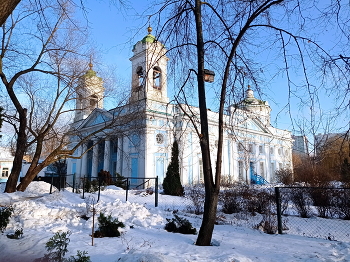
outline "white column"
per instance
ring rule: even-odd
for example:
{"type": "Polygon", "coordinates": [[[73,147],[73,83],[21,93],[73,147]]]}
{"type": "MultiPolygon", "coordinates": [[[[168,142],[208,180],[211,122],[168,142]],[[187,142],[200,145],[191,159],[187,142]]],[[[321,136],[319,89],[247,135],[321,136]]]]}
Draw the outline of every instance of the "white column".
{"type": "Polygon", "coordinates": [[[107,140],[105,140],[104,151],[104,157],[103,170],[107,171],[111,171],[109,170],[110,168],[110,140],[105,139],[107,140]]]}
{"type": "Polygon", "coordinates": [[[92,151],[93,149],[92,160],[92,168],[91,177],[97,177],[98,173],[98,144],[97,145],[96,141],[93,141],[95,145],[93,146],[92,151]]]}
{"type": "MultiPolygon", "coordinates": [[[[77,159],[76,162],[76,172],[75,172],[77,177],[80,177],[81,175],[81,161],[82,161],[81,159],[77,159]]],[[[79,155],[79,157],[82,153],[82,148],[80,145],[79,148],[75,151],[77,151],[77,155],[79,155]]]]}
{"type": "Polygon", "coordinates": [[[87,145],[84,143],[81,147],[81,154],[83,154],[81,160],[80,176],[83,177],[83,176],[87,176],[87,152],[85,152],[87,148],[87,145]]]}

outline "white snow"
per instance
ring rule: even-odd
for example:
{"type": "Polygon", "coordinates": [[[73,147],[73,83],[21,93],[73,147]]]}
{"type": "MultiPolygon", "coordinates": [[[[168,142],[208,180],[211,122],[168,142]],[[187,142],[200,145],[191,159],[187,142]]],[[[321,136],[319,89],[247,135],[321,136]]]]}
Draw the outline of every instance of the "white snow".
{"type": "MultiPolygon", "coordinates": [[[[183,212],[178,206],[179,198],[169,196],[159,195],[160,207],[154,208],[154,196],[143,193],[136,196],[130,195],[133,202],[125,202],[125,191],[115,187],[109,187],[101,192],[101,200],[96,204],[97,194],[86,194],[86,198],[82,199],[79,195],[67,190],[49,194],[50,185],[43,182],[32,182],[26,191],[9,194],[5,193],[0,193],[0,206],[12,204],[14,211],[9,224],[4,233],[0,235],[0,262],[29,262],[46,254],[45,243],[58,231],[71,231],[70,242],[68,246],[69,253],[65,257],[76,255],[77,250],[86,251],[93,262],[102,261],[143,262],[204,261],[234,262],[263,261],[328,261],[350,261],[350,243],[288,234],[278,235],[269,235],[252,228],[252,224],[260,222],[258,216],[255,221],[248,221],[233,215],[221,215],[222,220],[231,221],[231,225],[216,225],[214,230],[212,246],[202,247],[194,245],[197,236],[170,233],[164,230],[166,218],[173,218],[172,210],[179,210],[178,215],[189,220],[198,231],[201,223],[201,216],[183,212]],[[123,222],[126,226],[122,231],[121,237],[115,238],[95,238],[93,247],[91,241],[92,218],[85,220],[80,217],[84,215],[91,216],[92,203],[98,213],[102,212],[123,222]],[[17,240],[7,238],[6,234],[12,233],[18,228],[23,228],[23,238],[17,240]]],[[[322,227],[322,219],[308,219],[308,223],[318,225],[315,229],[317,234],[322,237],[328,234],[322,227]]],[[[0,191],[4,192],[4,184],[1,184],[0,191]]],[[[95,218],[95,227],[99,226],[95,218]]],[[[332,219],[326,221],[332,224],[332,219]]],[[[350,221],[340,221],[345,224],[350,221]]],[[[302,219],[294,217],[289,219],[302,219]]],[[[297,233],[298,229],[292,229],[297,233]]]]}

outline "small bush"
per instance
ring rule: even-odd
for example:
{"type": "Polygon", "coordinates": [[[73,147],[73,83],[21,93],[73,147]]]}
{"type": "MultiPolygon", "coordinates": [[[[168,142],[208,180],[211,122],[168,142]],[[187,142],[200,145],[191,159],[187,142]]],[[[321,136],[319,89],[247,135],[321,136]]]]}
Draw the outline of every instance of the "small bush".
{"type": "Polygon", "coordinates": [[[311,211],[310,206],[311,202],[306,188],[293,188],[291,192],[291,200],[294,205],[294,207],[295,209],[302,218],[307,218],[311,216],[311,211]]]}
{"type": "Polygon", "coordinates": [[[264,191],[260,191],[252,189],[250,189],[250,193],[249,195],[246,191],[246,195],[245,199],[247,211],[251,213],[255,217],[256,213],[263,214],[270,212],[270,208],[271,208],[275,201],[273,196],[270,192],[264,191]]]}
{"type": "Polygon", "coordinates": [[[195,234],[197,233],[196,228],[193,228],[192,224],[186,219],[185,218],[181,218],[178,216],[174,214],[174,218],[170,219],[167,219],[168,222],[165,226],[165,230],[167,230],[169,232],[185,234],[195,234]]]}
{"type": "Polygon", "coordinates": [[[345,220],[350,220],[350,190],[348,189],[344,189],[338,192],[338,203],[336,203],[336,206],[338,210],[339,216],[341,218],[345,220]]]}
{"type": "Polygon", "coordinates": [[[99,228],[100,229],[94,232],[94,237],[98,238],[107,237],[119,237],[120,235],[119,228],[124,228],[125,226],[123,223],[118,221],[118,219],[113,219],[110,215],[106,217],[101,211],[99,218],[98,216],[99,228]]]}
{"type": "Polygon", "coordinates": [[[256,229],[260,230],[268,234],[276,234],[277,232],[277,223],[275,215],[274,217],[271,213],[269,214],[264,214],[263,217],[262,221],[256,226],[256,229]]]}
{"type": "Polygon", "coordinates": [[[282,194],[281,195],[281,215],[287,215],[287,212],[286,212],[289,206],[290,199],[291,197],[290,198],[290,193],[287,189],[285,192],[284,190],[282,194]]]}
{"type": "Polygon", "coordinates": [[[98,177],[100,181],[101,185],[105,186],[108,185],[112,185],[113,183],[113,179],[112,181],[111,175],[109,171],[106,171],[101,169],[98,174],[98,177]]]}
{"type": "Polygon", "coordinates": [[[76,256],[78,257],[72,256],[68,259],[68,262],[91,262],[90,257],[91,256],[87,256],[88,252],[86,251],[82,251],[78,250],[76,256]]]}
{"type": "Polygon", "coordinates": [[[146,192],[148,195],[152,195],[154,192],[154,188],[148,187],[150,188],[146,188],[146,192]]]}
{"type": "Polygon", "coordinates": [[[9,220],[11,216],[13,211],[13,207],[12,206],[8,206],[6,207],[0,207],[0,231],[3,233],[6,228],[9,222],[9,220]]]}
{"type": "Polygon", "coordinates": [[[220,195],[220,200],[222,203],[222,212],[226,214],[228,214],[239,213],[243,208],[244,203],[243,202],[243,198],[241,193],[242,193],[239,187],[234,187],[236,188],[232,188],[224,190],[220,195]]]}
{"type": "Polygon", "coordinates": [[[284,185],[289,185],[293,183],[293,171],[291,169],[287,168],[283,168],[275,171],[275,174],[276,182],[286,184],[284,185]]]}
{"type": "Polygon", "coordinates": [[[191,186],[186,192],[186,198],[192,200],[193,204],[193,205],[187,207],[188,211],[191,212],[192,212],[198,215],[203,213],[204,211],[204,207],[205,195],[204,186],[202,185],[193,185],[195,186],[191,186]]]}
{"type": "Polygon", "coordinates": [[[54,236],[50,238],[45,247],[49,254],[45,254],[44,261],[49,261],[58,262],[62,262],[66,259],[63,258],[68,251],[67,247],[70,241],[69,237],[71,233],[72,232],[68,231],[66,232],[56,232],[54,236]]]}
{"type": "Polygon", "coordinates": [[[310,190],[310,195],[320,217],[325,218],[332,217],[333,213],[332,210],[333,212],[332,198],[333,198],[331,190],[322,188],[314,188],[310,190]]]}
{"type": "Polygon", "coordinates": [[[124,189],[125,190],[127,189],[126,178],[118,173],[116,173],[116,180],[114,184],[116,186],[124,189]]]}
{"type": "Polygon", "coordinates": [[[99,185],[99,184],[98,180],[94,180],[90,181],[91,180],[86,179],[84,184],[84,188],[85,192],[89,193],[93,193],[97,191],[98,191],[99,185]]]}
{"type": "Polygon", "coordinates": [[[11,239],[21,239],[23,236],[23,229],[21,228],[14,231],[16,232],[12,234],[7,234],[7,237],[11,239]]]}

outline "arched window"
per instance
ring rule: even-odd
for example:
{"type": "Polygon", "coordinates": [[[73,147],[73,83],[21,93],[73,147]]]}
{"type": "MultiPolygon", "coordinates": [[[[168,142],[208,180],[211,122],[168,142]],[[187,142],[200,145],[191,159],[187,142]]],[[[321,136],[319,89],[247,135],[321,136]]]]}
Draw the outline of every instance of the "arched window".
{"type": "Polygon", "coordinates": [[[97,108],[98,101],[98,97],[95,95],[91,95],[90,98],[90,109],[93,110],[95,108],[97,108]]]}
{"type": "Polygon", "coordinates": [[[139,66],[136,71],[137,76],[138,80],[137,87],[141,87],[144,86],[144,82],[145,78],[143,70],[141,66],[139,66]]]}
{"type": "Polygon", "coordinates": [[[159,67],[154,67],[153,70],[153,85],[154,89],[161,90],[161,71],[159,67]]]}

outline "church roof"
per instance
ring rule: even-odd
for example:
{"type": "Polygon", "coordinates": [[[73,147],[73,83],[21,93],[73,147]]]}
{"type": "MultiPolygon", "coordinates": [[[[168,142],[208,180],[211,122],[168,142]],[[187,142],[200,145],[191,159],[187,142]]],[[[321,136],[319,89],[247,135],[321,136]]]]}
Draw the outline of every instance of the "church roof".
{"type": "Polygon", "coordinates": [[[84,76],[89,77],[91,77],[96,76],[96,72],[94,70],[90,69],[88,70],[87,70],[85,74],[84,75],[84,76]]]}
{"type": "Polygon", "coordinates": [[[156,39],[152,34],[149,34],[145,36],[141,41],[143,43],[153,43],[157,40],[156,39]]]}
{"type": "MultiPolygon", "coordinates": [[[[89,66],[89,68],[83,76],[86,78],[88,78],[97,77],[97,73],[92,69],[93,67],[93,65],[90,61],[89,66]]],[[[100,77],[97,78],[100,80],[102,80],[102,78],[100,77]]]]}
{"type": "Polygon", "coordinates": [[[254,93],[252,89],[251,89],[249,85],[248,88],[246,92],[246,97],[238,104],[245,105],[268,105],[268,102],[266,101],[261,100],[254,97],[254,93]]]}
{"type": "Polygon", "coordinates": [[[134,51],[137,44],[138,43],[140,42],[144,44],[147,43],[154,43],[158,41],[155,36],[151,34],[152,30],[152,27],[149,26],[147,29],[148,30],[148,34],[144,37],[143,38],[143,39],[137,42],[133,47],[132,51],[134,51]]]}

